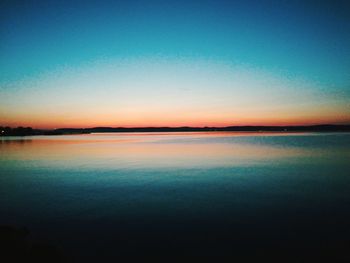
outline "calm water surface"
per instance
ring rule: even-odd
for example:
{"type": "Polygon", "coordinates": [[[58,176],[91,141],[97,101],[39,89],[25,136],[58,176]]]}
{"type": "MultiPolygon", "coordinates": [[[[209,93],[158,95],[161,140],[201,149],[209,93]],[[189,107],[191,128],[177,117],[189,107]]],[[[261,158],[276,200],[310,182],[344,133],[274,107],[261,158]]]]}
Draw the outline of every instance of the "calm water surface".
{"type": "Polygon", "coordinates": [[[72,262],[99,261],[109,259],[156,257],[168,258],[181,257],[200,259],[228,257],[242,262],[264,257],[294,262],[310,262],[325,259],[335,262],[350,262],[347,252],[350,248],[350,133],[296,133],[202,133],[124,133],[57,136],[11,137],[0,138],[0,225],[26,226],[34,239],[43,240],[60,248],[72,262]]]}

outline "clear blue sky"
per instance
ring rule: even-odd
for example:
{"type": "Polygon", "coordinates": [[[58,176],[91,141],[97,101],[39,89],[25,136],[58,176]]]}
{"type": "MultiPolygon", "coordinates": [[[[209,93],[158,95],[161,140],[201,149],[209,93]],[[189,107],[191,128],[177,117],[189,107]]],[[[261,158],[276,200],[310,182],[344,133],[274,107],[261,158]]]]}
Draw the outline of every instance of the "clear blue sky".
{"type": "Polygon", "coordinates": [[[326,121],[331,122],[349,122],[350,116],[350,1],[0,1],[0,122],[11,125],[51,126],[74,125],[90,126],[95,124],[122,125],[140,125],[146,122],[153,125],[230,124],[268,122],[287,122],[294,123],[326,121]],[[181,107],[192,113],[179,112],[180,117],[171,111],[181,107]],[[58,120],[56,125],[44,113],[45,109],[58,120]],[[96,108],[94,118],[89,118],[86,109],[96,108]],[[170,114],[170,121],[166,123],[162,111],[170,114]],[[152,104],[152,111],[142,108],[152,104]],[[264,113],[260,115],[258,100],[264,113]],[[248,103],[250,99],[254,102],[254,106],[248,103]]]}

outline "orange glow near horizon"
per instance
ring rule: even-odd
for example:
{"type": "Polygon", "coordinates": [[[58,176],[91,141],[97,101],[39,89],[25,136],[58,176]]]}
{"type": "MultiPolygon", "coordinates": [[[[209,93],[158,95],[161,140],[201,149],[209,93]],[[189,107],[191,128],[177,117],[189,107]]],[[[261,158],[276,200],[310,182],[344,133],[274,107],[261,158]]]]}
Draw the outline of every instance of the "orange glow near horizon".
{"type": "Polygon", "coordinates": [[[216,127],[252,125],[280,126],[285,125],[342,124],[350,123],[350,111],[348,98],[340,94],[320,92],[318,84],[278,75],[252,68],[239,67],[212,62],[194,61],[143,60],[122,64],[115,63],[96,65],[76,71],[72,69],[64,70],[19,83],[13,83],[15,90],[8,89],[0,90],[0,126],[22,126],[43,129],[68,128],[88,128],[100,126],[111,127],[177,127],[182,126],[203,127],[207,126],[216,127]]]}
{"type": "Polygon", "coordinates": [[[115,121],[113,122],[107,118],[106,119],[100,118],[96,120],[83,118],[79,119],[49,118],[38,118],[33,120],[21,119],[5,120],[0,125],[5,126],[16,127],[20,126],[27,127],[31,127],[39,129],[73,128],[109,127],[124,127],[128,128],[137,127],[180,127],[184,126],[195,127],[215,127],[238,126],[287,126],[327,124],[350,124],[350,118],[346,116],[335,116],[331,118],[323,117],[306,117],[290,116],[285,118],[261,117],[262,118],[247,117],[227,118],[217,119],[213,121],[198,118],[185,121],[170,118],[166,120],[162,119],[156,120],[153,118],[134,119],[115,121]]]}

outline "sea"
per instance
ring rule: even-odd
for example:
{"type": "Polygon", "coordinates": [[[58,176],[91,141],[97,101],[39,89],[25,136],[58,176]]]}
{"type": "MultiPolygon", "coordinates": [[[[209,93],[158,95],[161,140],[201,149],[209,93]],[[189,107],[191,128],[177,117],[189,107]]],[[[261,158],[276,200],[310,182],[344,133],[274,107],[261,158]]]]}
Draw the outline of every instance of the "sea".
{"type": "Polygon", "coordinates": [[[21,229],[25,228],[29,233],[27,242],[48,244],[58,250],[65,262],[124,262],[153,260],[184,262],[208,261],[213,262],[273,262],[350,262],[350,133],[226,132],[156,132],[152,133],[104,133],[73,135],[9,137],[0,137],[0,225],[21,229]]]}

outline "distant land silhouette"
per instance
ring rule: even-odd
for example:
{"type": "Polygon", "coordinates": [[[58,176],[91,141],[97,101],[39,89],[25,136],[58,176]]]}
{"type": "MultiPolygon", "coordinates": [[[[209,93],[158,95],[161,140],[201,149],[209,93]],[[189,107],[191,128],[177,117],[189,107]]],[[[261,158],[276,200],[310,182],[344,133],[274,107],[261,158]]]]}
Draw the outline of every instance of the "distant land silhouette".
{"type": "Polygon", "coordinates": [[[178,127],[134,127],[130,128],[122,127],[104,127],[82,128],[62,128],[50,130],[36,129],[29,127],[21,127],[13,128],[0,126],[0,136],[20,136],[43,135],[54,135],[77,134],[102,133],[123,132],[198,132],[221,131],[246,132],[345,132],[350,131],[350,125],[341,125],[323,124],[321,125],[295,126],[238,126],[216,127],[190,127],[186,126],[178,127]]]}

